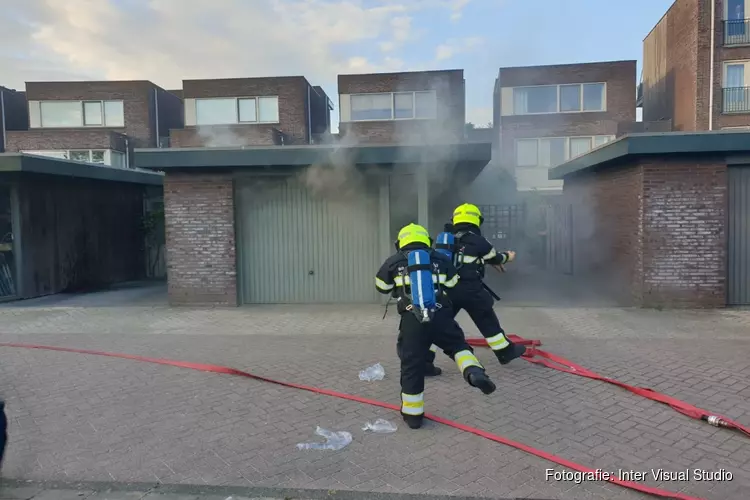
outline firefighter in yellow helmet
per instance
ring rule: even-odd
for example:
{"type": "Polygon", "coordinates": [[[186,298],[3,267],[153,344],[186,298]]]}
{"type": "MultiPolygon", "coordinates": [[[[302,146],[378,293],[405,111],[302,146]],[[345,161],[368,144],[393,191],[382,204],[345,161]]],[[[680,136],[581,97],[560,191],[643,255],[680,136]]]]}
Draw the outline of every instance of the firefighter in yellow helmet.
{"type": "Polygon", "coordinates": [[[375,279],[376,289],[383,294],[390,294],[397,299],[397,307],[400,317],[397,352],[401,361],[401,413],[408,426],[413,429],[421,427],[424,416],[424,384],[426,357],[433,342],[455,361],[468,384],[479,389],[486,394],[491,394],[496,388],[466,341],[462,331],[456,322],[445,290],[456,286],[459,279],[455,268],[449,259],[431,248],[432,241],[426,229],[416,224],[409,224],[400,230],[396,244],[396,253],[387,259],[377,272],[375,279]]]}
{"type": "MultiPolygon", "coordinates": [[[[515,252],[511,251],[497,252],[491,243],[482,236],[480,227],[483,222],[482,214],[476,205],[466,203],[459,206],[454,210],[452,224],[446,225],[446,231],[454,234],[454,244],[452,249],[453,261],[458,272],[460,280],[448,293],[453,306],[454,318],[462,308],[468,313],[480,332],[484,336],[500,363],[504,365],[523,355],[526,348],[522,345],[512,343],[507,337],[493,308],[495,300],[483,286],[483,280],[485,272],[485,265],[504,265],[514,260],[515,252]]],[[[436,345],[433,343],[427,356],[427,370],[431,369],[434,364],[436,345]]]]}

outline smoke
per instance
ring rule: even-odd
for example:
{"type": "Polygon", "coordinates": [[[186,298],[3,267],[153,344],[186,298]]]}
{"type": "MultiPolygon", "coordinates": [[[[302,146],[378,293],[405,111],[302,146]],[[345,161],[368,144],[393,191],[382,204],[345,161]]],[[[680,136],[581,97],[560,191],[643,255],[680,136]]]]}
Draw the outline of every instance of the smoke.
{"type": "Polygon", "coordinates": [[[230,126],[224,126],[218,125],[216,126],[203,126],[197,128],[197,133],[203,145],[213,148],[226,147],[236,147],[250,145],[250,140],[235,133],[230,126]]]}

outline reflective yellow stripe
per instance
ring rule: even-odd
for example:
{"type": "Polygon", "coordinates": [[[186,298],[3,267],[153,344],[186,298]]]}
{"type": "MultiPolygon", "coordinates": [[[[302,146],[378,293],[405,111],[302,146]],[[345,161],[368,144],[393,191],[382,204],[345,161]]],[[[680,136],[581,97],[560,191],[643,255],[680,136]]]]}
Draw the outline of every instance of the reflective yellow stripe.
{"type": "MultiPolygon", "coordinates": [[[[399,276],[394,277],[395,285],[398,286],[403,286],[404,284],[408,285],[412,284],[411,283],[409,274],[403,278],[399,276]]],[[[446,274],[436,275],[432,274],[432,279],[433,283],[446,283],[446,274]]]]}
{"type": "Polygon", "coordinates": [[[444,286],[448,288],[453,288],[457,283],[460,277],[456,274],[454,277],[449,280],[445,281],[444,286]]]}
{"type": "Polygon", "coordinates": [[[479,258],[475,256],[470,256],[464,255],[462,258],[462,262],[465,263],[470,264],[476,262],[479,258]]]}
{"type": "Polygon", "coordinates": [[[497,255],[496,251],[493,247],[491,250],[491,251],[482,257],[482,260],[489,260],[493,258],[497,255]]]}
{"type": "Polygon", "coordinates": [[[413,415],[422,415],[424,412],[424,394],[422,393],[415,395],[410,395],[403,393],[401,395],[402,402],[401,409],[402,414],[413,415]]]}
{"type": "Polygon", "coordinates": [[[490,337],[486,339],[488,344],[492,350],[500,350],[505,348],[509,346],[510,344],[506,337],[501,332],[500,334],[490,337]]]}
{"type": "Polygon", "coordinates": [[[376,287],[382,290],[387,291],[391,290],[394,288],[394,284],[389,284],[385,283],[382,279],[376,277],[375,281],[376,287]]]}
{"type": "Polygon", "coordinates": [[[438,347],[434,344],[433,343],[430,347],[430,351],[434,353],[435,352],[437,351],[438,347]]]}
{"type": "Polygon", "coordinates": [[[476,366],[482,368],[481,364],[471,351],[467,350],[463,350],[455,354],[454,358],[457,365],[459,369],[462,373],[467,368],[471,366],[476,366]]]}

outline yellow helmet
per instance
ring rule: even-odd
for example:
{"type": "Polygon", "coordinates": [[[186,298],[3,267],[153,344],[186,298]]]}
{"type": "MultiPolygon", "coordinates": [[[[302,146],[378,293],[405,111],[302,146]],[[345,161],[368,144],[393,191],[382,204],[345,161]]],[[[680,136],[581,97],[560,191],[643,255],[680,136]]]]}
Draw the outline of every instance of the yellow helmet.
{"type": "Polygon", "coordinates": [[[398,236],[397,244],[399,249],[407,245],[413,243],[422,243],[427,246],[431,246],[431,240],[428,232],[423,226],[412,223],[400,229],[398,236]]]}
{"type": "Polygon", "coordinates": [[[454,210],[453,215],[452,222],[454,225],[462,223],[467,223],[479,226],[483,223],[483,218],[479,208],[475,205],[466,203],[459,206],[454,210]]]}

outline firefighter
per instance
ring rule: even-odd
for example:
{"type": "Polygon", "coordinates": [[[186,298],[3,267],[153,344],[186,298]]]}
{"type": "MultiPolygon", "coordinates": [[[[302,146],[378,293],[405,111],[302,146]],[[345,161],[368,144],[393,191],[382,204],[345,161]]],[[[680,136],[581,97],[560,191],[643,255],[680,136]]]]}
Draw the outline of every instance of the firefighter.
{"type": "Polygon", "coordinates": [[[455,361],[466,382],[486,394],[491,394],[497,388],[486,374],[484,368],[473,353],[473,349],[466,343],[463,332],[455,321],[449,300],[443,289],[455,286],[459,278],[451,261],[432,249],[430,237],[426,229],[416,224],[410,224],[401,229],[395,244],[397,252],[386,260],[377,273],[375,279],[376,289],[383,294],[390,294],[397,299],[397,308],[400,318],[397,350],[401,363],[401,414],[407,425],[414,430],[422,426],[424,415],[424,391],[426,356],[432,343],[438,346],[455,361]]]}
{"type": "MultiPolygon", "coordinates": [[[[526,349],[523,345],[515,344],[508,339],[493,308],[495,300],[483,286],[483,280],[485,273],[485,265],[501,266],[514,260],[516,253],[510,250],[498,253],[490,242],[482,236],[480,228],[483,218],[478,207],[469,203],[458,206],[454,211],[452,222],[445,225],[445,231],[454,234],[453,256],[460,279],[457,285],[448,292],[453,308],[454,318],[463,308],[467,312],[501,364],[504,365],[523,355],[526,349]]],[[[435,353],[438,346],[434,344],[428,349],[426,370],[434,365],[435,353]]]]}

